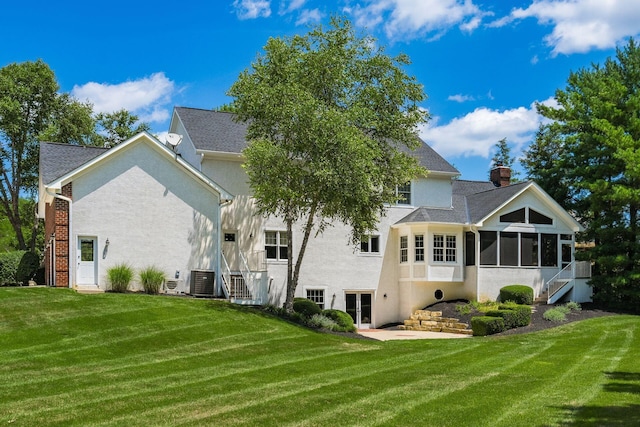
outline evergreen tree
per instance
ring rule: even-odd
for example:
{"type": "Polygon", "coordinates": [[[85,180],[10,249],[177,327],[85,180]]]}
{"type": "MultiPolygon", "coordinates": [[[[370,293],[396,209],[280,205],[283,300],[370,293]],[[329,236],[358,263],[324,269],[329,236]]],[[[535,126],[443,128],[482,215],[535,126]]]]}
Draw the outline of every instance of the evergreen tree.
{"type": "Polygon", "coordinates": [[[539,183],[552,195],[556,190],[562,204],[572,211],[587,228],[583,238],[594,242],[595,246],[582,255],[596,263],[592,280],[596,301],[619,306],[637,307],[640,303],[640,236],[639,232],[640,210],[640,49],[632,38],[625,47],[617,50],[616,57],[607,59],[603,66],[597,65],[570,74],[566,88],[556,92],[557,108],[539,105],[539,113],[554,121],[540,130],[534,143],[527,154],[525,164],[531,178],[542,178],[539,183]]]}

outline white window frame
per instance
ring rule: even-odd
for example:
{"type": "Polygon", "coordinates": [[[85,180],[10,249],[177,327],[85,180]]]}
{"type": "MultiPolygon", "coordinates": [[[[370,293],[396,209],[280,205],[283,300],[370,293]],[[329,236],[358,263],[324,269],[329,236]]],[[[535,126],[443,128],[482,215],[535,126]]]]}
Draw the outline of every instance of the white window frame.
{"type": "Polygon", "coordinates": [[[362,238],[360,244],[359,251],[361,255],[380,255],[381,251],[381,239],[380,235],[375,234],[373,235],[368,235],[362,238]],[[372,242],[377,239],[377,251],[373,251],[373,246],[372,242]],[[366,248],[367,249],[363,250],[363,245],[366,244],[366,248]]]}
{"type": "Polygon", "coordinates": [[[432,250],[432,263],[451,264],[458,264],[458,253],[457,235],[453,234],[439,233],[433,233],[432,240],[433,245],[432,250]]]}
{"type": "Polygon", "coordinates": [[[400,263],[407,263],[408,261],[408,236],[404,235],[406,236],[400,236],[400,251],[399,255],[400,259],[400,263]]]}
{"type": "Polygon", "coordinates": [[[288,261],[286,257],[284,258],[281,257],[281,248],[287,248],[287,242],[286,238],[287,236],[287,232],[282,230],[265,230],[264,235],[265,258],[267,262],[286,262],[288,261]],[[267,246],[276,248],[276,257],[272,258],[268,257],[267,246]],[[267,233],[275,233],[276,240],[275,244],[269,244],[267,238],[267,233]],[[281,242],[284,240],[284,243],[281,242]]]}
{"type": "Polygon", "coordinates": [[[410,181],[402,185],[396,186],[396,196],[401,197],[399,196],[404,196],[404,200],[398,200],[396,205],[405,205],[409,206],[412,205],[412,185],[411,181],[410,181]]]}
{"type": "Polygon", "coordinates": [[[310,300],[317,304],[323,311],[326,307],[326,288],[320,288],[310,287],[304,289],[305,293],[305,298],[310,300]]]}
{"type": "Polygon", "coordinates": [[[414,237],[414,262],[425,262],[425,245],[424,234],[415,234],[414,237]]]}

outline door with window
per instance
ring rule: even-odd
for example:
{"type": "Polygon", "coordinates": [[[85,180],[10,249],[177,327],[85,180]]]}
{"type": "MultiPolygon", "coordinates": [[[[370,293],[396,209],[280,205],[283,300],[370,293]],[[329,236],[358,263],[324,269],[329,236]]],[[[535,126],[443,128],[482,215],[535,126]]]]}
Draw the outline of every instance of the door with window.
{"type": "Polygon", "coordinates": [[[563,234],[560,241],[561,245],[561,268],[563,269],[569,265],[573,260],[573,236],[569,235],[563,234]]]}
{"type": "Polygon", "coordinates": [[[372,308],[373,294],[370,292],[349,292],[345,294],[346,302],[346,311],[352,318],[356,327],[360,329],[367,329],[371,327],[372,319],[372,308]]]}
{"type": "Polygon", "coordinates": [[[94,237],[87,237],[83,236],[78,238],[77,249],[77,275],[76,282],[80,285],[97,285],[97,257],[96,259],[97,239],[94,237]]]}

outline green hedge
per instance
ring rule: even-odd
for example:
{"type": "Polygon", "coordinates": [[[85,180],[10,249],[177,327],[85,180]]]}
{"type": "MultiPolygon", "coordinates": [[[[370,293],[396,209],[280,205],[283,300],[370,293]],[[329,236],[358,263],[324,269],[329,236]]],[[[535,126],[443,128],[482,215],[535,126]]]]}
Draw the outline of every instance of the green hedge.
{"type": "Polygon", "coordinates": [[[485,336],[495,334],[501,332],[505,330],[505,323],[502,317],[480,316],[471,318],[471,325],[473,332],[473,336],[485,336]]]}
{"type": "Polygon", "coordinates": [[[327,309],[322,311],[323,315],[333,320],[337,323],[340,328],[340,331],[345,332],[355,332],[356,328],[354,325],[352,317],[346,312],[334,309],[327,309]]]}
{"type": "Polygon", "coordinates": [[[26,252],[24,251],[11,251],[13,252],[0,253],[0,286],[16,285],[19,284],[17,276],[18,268],[23,257],[26,252]]]}
{"type": "Polygon", "coordinates": [[[308,299],[304,298],[294,298],[293,307],[294,311],[301,314],[305,317],[310,318],[315,314],[321,314],[322,310],[316,303],[308,299]]]}
{"type": "Polygon", "coordinates": [[[512,310],[515,312],[516,318],[514,327],[521,327],[528,326],[531,322],[532,311],[531,306],[527,305],[511,303],[507,303],[505,304],[500,304],[498,308],[500,310],[512,310]]]}
{"type": "Polygon", "coordinates": [[[515,302],[517,304],[522,304],[529,305],[533,304],[533,288],[525,285],[510,285],[504,287],[500,289],[500,301],[504,302],[509,301],[515,302]]]}

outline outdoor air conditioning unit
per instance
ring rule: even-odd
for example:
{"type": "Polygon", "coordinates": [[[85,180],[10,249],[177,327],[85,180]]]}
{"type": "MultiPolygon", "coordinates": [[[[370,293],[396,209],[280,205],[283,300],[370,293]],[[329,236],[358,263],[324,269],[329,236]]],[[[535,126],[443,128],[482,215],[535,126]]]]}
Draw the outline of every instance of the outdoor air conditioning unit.
{"type": "Polygon", "coordinates": [[[215,276],[214,271],[208,270],[191,270],[190,290],[190,294],[194,296],[213,297],[215,296],[215,276]]]}
{"type": "Polygon", "coordinates": [[[186,290],[184,286],[184,282],[182,279],[166,278],[164,284],[164,290],[165,294],[180,295],[185,294],[186,290]]]}

